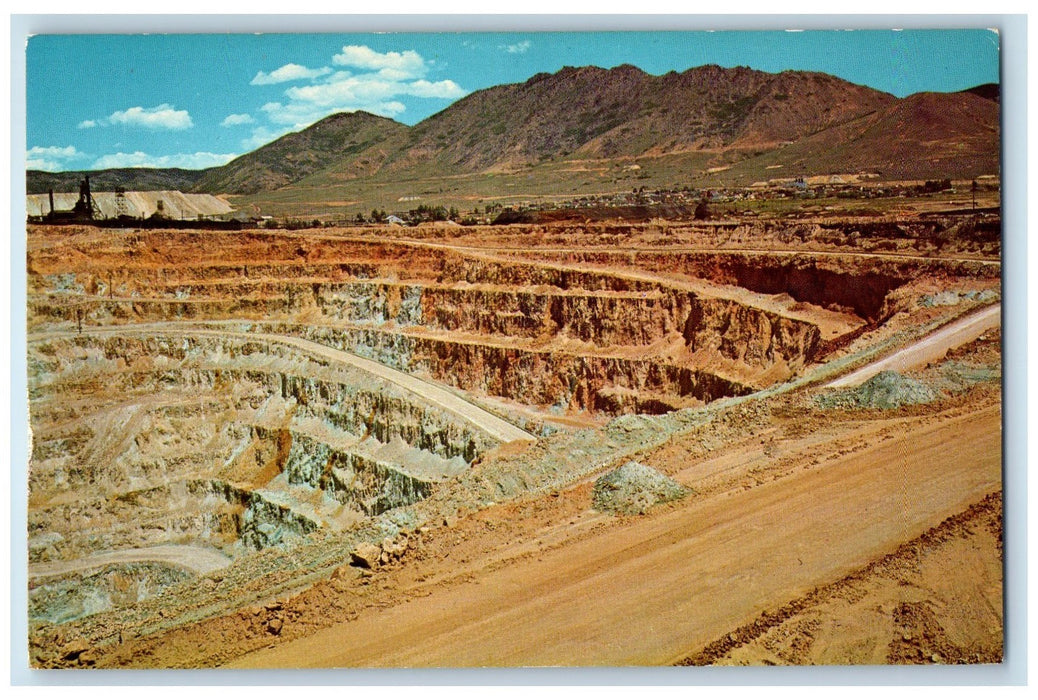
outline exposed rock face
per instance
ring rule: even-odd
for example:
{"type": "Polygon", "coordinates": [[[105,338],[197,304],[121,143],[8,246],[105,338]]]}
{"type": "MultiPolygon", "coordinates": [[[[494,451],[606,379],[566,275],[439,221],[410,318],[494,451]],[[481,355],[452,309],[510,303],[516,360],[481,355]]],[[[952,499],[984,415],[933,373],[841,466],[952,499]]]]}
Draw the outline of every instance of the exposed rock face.
{"type": "Polygon", "coordinates": [[[38,492],[79,494],[75,500],[37,507],[29,521],[36,561],[77,557],[100,545],[114,548],[163,543],[173,532],[220,547],[260,549],[300,538],[318,528],[363,515],[375,515],[426,498],[437,483],[458,474],[495,441],[470,424],[361,371],[333,369],[268,343],[201,337],[82,337],[52,340],[35,346],[30,358],[33,397],[42,402],[56,390],[85,399],[57,402],[32,416],[37,433],[29,486],[38,492]],[[101,544],[87,526],[95,513],[111,514],[114,523],[101,544]],[[96,402],[97,391],[112,397],[96,402]]]}
{"type": "Polygon", "coordinates": [[[28,615],[31,620],[38,621],[42,620],[58,624],[122,606],[132,605],[157,593],[167,587],[191,579],[190,573],[175,567],[149,562],[141,562],[130,564],[115,564],[80,573],[32,579],[29,591],[28,615]]]}
{"type": "Polygon", "coordinates": [[[288,506],[274,502],[257,492],[250,492],[245,498],[247,504],[240,520],[240,539],[243,544],[254,549],[261,549],[278,544],[285,540],[299,537],[316,529],[320,524],[294,511],[288,506]]]}
{"type": "Polygon", "coordinates": [[[594,507],[601,511],[628,515],[643,514],[655,504],[683,498],[691,492],[686,488],[652,468],[634,461],[631,461],[601,477],[595,482],[592,499],[594,507]]]}
{"type": "MultiPolygon", "coordinates": [[[[834,305],[851,309],[864,318],[875,319],[881,311],[884,299],[890,291],[910,279],[915,265],[907,266],[896,261],[869,263],[877,268],[848,273],[841,264],[819,260],[760,253],[749,256],[740,253],[722,252],[652,252],[622,254],[599,252],[570,253],[570,263],[617,266],[677,273],[723,285],[733,285],[764,294],[787,294],[795,300],[825,307],[834,305]]],[[[752,236],[756,231],[748,231],[745,235],[752,236]]],[[[636,287],[639,283],[629,282],[636,287]]]]}
{"type": "Polygon", "coordinates": [[[398,507],[408,505],[427,497],[433,490],[435,481],[431,479],[423,480],[405,473],[399,467],[354,453],[341,453],[330,463],[329,472],[321,482],[321,488],[335,499],[354,506],[369,515],[376,515],[398,507]]]}
{"type": "MultiPolygon", "coordinates": [[[[387,461],[381,461],[374,455],[386,451],[362,443],[348,450],[334,448],[303,434],[290,433],[291,446],[281,469],[290,484],[302,484],[314,489],[321,489],[324,493],[340,502],[350,505],[370,515],[376,515],[391,509],[413,503],[429,495],[436,480],[432,478],[421,479],[406,473],[404,466],[387,461]]],[[[463,460],[460,465],[442,465],[446,469],[458,469],[468,465],[463,460]]],[[[397,450],[399,456],[401,445],[405,454],[408,449],[402,441],[397,450]]],[[[417,453],[413,459],[421,459],[417,453]]]]}
{"type": "Polygon", "coordinates": [[[791,366],[799,366],[811,360],[818,346],[820,335],[816,325],[742,305],[728,300],[692,298],[684,329],[684,336],[690,350],[696,351],[705,347],[717,350],[724,357],[752,367],[765,368],[780,363],[787,363],[791,366]]]}
{"type": "MultiPolygon", "coordinates": [[[[221,256],[184,259],[178,245],[194,245],[178,232],[135,234],[130,247],[162,258],[160,267],[133,262],[110,270],[86,269],[69,272],[47,248],[32,255],[33,316],[40,322],[69,322],[69,311],[59,300],[69,293],[87,297],[78,309],[87,324],[205,319],[255,319],[265,331],[300,336],[464,389],[557,410],[620,413],[632,411],[660,412],[748,392],[791,376],[834,340],[831,332],[823,342],[813,316],[789,310],[803,303],[867,322],[888,314],[887,295],[922,267],[947,264],[881,260],[854,274],[837,258],[665,249],[543,251],[510,253],[508,259],[389,240],[336,239],[335,243],[246,233],[221,236],[221,256]],[[781,304],[763,297],[785,297],[781,304]]],[[[282,396],[306,405],[315,402],[354,403],[358,410],[339,409],[344,429],[355,431],[373,402],[362,393],[316,385],[297,373],[285,372],[280,379],[282,396]]],[[[449,446],[413,433],[403,439],[447,458],[457,453],[471,461],[479,446],[457,444],[461,436],[448,436],[449,446]]],[[[777,231],[762,223],[734,229],[730,235],[782,238],[823,234],[796,224],[777,231]]],[[[384,443],[393,431],[376,422],[371,431],[384,443]]],[[[257,344],[238,353],[259,356],[272,350],[257,344]]],[[[423,422],[416,416],[401,423],[406,426],[423,422]]],[[[390,414],[409,410],[398,404],[390,414]]],[[[832,236],[857,234],[834,230],[832,236]]]]}
{"type": "Polygon", "coordinates": [[[540,351],[519,347],[411,336],[379,330],[307,331],[308,338],[330,346],[370,356],[392,366],[414,372],[426,372],[437,380],[465,387],[485,394],[508,397],[532,404],[615,413],[634,408],[638,403],[618,404],[604,397],[614,389],[661,395],[665,404],[673,408],[682,396],[709,402],[719,397],[748,394],[753,388],[711,373],[652,359],[631,359],[621,356],[588,356],[570,352],[540,351]]]}

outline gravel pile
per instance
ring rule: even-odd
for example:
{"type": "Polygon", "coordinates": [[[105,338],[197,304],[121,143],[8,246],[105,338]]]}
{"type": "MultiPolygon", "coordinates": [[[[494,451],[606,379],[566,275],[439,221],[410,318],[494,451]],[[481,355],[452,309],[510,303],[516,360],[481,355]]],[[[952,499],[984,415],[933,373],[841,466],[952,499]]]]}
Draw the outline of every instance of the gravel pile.
{"type": "Polygon", "coordinates": [[[972,301],[983,303],[989,303],[995,301],[999,298],[999,293],[994,290],[986,289],[988,290],[959,292],[955,291],[945,291],[930,295],[925,295],[920,298],[920,306],[927,308],[949,306],[955,306],[963,302],[972,301]]]}
{"type": "Polygon", "coordinates": [[[902,406],[928,403],[938,398],[938,393],[927,385],[914,379],[904,376],[895,371],[888,370],[877,374],[855,389],[837,391],[820,396],[816,400],[818,405],[823,408],[856,408],[893,409],[902,406]]]}
{"type": "Polygon", "coordinates": [[[691,491],[654,469],[633,460],[597,479],[593,489],[593,506],[599,511],[630,515],[644,513],[655,504],[678,499],[688,495],[691,491]]]}

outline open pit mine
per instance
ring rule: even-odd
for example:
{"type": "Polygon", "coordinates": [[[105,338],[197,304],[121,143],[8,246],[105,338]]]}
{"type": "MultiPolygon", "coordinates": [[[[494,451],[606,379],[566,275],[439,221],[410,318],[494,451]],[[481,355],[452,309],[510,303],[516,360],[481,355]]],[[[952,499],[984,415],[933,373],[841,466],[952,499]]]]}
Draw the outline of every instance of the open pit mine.
{"type": "Polygon", "coordinates": [[[28,375],[31,439],[28,516],[29,660],[38,668],[890,663],[995,663],[1002,657],[1000,227],[997,218],[960,215],[919,219],[726,222],[217,231],[30,225],[28,232],[28,375]]]}

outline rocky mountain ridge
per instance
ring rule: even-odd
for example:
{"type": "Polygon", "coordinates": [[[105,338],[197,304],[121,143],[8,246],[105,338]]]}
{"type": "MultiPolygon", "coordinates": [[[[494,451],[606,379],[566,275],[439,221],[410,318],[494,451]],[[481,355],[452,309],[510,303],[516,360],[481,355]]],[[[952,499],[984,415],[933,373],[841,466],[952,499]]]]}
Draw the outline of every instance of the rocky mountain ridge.
{"type": "MultiPolygon", "coordinates": [[[[729,68],[707,65],[655,77],[630,64],[612,68],[566,67],[553,74],[540,73],[521,83],[496,86],[474,92],[412,127],[364,112],[334,114],[303,130],[282,137],[225,165],[200,172],[194,182],[185,179],[181,186],[196,192],[245,195],[275,191],[293,183],[317,181],[329,187],[360,178],[385,182],[476,173],[514,172],[551,162],[618,160],[701,153],[735,164],[761,158],[796,169],[800,175],[860,171],[878,172],[883,178],[970,177],[998,172],[1000,140],[998,86],[982,86],[955,93],[920,93],[901,98],[819,72],[789,71],[774,74],[743,67],[729,68]]],[[[148,186],[159,172],[139,168],[133,183],[121,172],[119,185],[130,189],[148,186]]],[[[57,175],[29,172],[29,192],[46,190],[57,175]]]]}

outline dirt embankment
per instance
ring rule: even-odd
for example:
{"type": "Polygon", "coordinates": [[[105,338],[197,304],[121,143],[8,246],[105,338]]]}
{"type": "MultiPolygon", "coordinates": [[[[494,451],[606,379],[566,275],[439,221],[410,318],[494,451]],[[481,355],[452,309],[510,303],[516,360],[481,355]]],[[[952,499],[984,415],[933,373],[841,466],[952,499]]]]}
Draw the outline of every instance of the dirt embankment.
{"type": "Polygon", "coordinates": [[[751,623],[734,630],[678,663],[684,665],[838,664],[853,663],[888,664],[945,664],[1002,663],[1003,657],[1002,574],[1002,500],[1000,492],[988,496],[888,554],[853,573],[761,615],[751,623]],[[840,628],[854,627],[850,636],[840,628]]]}

